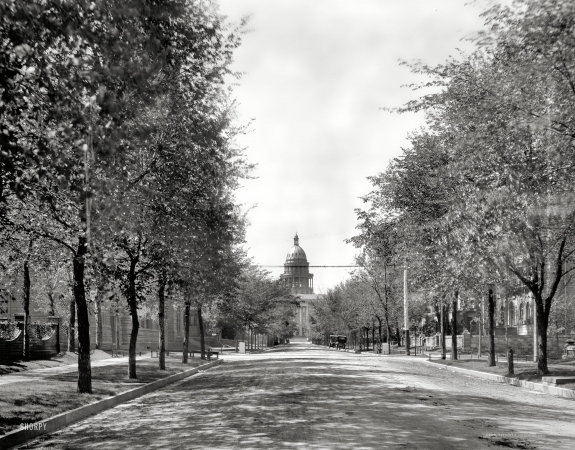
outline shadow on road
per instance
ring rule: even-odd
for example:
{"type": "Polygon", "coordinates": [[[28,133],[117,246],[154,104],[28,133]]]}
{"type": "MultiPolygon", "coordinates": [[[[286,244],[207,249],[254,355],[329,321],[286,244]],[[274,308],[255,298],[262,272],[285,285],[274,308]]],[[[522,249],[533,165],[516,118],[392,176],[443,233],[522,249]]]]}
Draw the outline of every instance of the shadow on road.
{"type": "MultiPolygon", "coordinates": [[[[204,448],[208,449],[253,448],[357,449],[368,448],[453,449],[504,447],[519,448],[534,448],[549,432],[553,437],[552,421],[566,421],[565,411],[543,408],[517,402],[503,402],[490,397],[488,384],[483,395],[469,395],[464,392],[419,387],[404,363],[398,370],[392,364],[377,368],[361,357],[334,358],[325,351],[296,353],[289,347],[282,352],[289,358],[276,358],[227,362],[213,371],[188,380],[105,413],[74,428],[74,448],[114,447],[145,448],[204,448]]],[[[70,437],[63,433],[51,445],[61,444],[70,437]]],[[[559,444],[554,448],[574,448],[559,444]]]]}

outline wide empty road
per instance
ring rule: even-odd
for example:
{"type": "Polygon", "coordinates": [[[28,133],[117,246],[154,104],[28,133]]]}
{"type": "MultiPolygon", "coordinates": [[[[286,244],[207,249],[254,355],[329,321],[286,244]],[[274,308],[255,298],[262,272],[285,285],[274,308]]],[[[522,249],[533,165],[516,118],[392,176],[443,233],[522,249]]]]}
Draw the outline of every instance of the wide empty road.
{"type": "Polygon", "coordinates": [[[420,360],[356,355],[309,345],[293,345],[256,355],[225,355],[225,363],[216,368],[95,416],[52,435],[26,448],[131,449],[348,449],[468,449],[501,448],[575,449],[575,401],[558,398],[438,369],[420,360]]]}

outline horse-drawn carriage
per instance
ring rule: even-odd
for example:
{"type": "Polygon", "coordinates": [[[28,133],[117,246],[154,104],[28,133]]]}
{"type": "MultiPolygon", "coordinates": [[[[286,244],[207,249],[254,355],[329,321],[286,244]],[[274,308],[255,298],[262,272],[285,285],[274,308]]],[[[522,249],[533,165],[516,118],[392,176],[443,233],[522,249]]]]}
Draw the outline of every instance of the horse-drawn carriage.
{"type": "Polygon", "coordinates": [[[329,348],[344,349],[346,348],[347,338],[346,336],[338,335],[330,335],[329,344],[329,348]]]}

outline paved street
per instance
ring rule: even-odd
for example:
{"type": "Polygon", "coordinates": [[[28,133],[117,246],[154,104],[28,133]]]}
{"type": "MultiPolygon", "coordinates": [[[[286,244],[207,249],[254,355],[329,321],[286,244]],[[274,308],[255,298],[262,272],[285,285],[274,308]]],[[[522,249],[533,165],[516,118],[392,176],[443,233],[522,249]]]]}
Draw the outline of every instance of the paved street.
{"type": "Polygon", "coordinates": [[[225,355],[225,363],[214,369],[110,410],[51,435],[48,439],[26,448],[133,449],[163,448],[240,449],[369,449],[373,448],[446,449],[516,448],[575,449],[575,402],[438,369],[422,361],[398,357],[361,356],[310,345],[292,345],[257,355],[225,355]]]}

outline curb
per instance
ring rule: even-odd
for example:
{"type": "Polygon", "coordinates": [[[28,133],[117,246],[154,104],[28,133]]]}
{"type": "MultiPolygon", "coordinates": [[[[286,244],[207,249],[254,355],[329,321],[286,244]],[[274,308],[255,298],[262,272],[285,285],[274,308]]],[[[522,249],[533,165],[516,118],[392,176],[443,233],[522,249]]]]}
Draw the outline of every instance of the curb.
{"type": "Polygon", "coordinates": [[[34,424],[38,429],[18,429],[10,432],[0,437],[0,448],[8,449],[26,442],[41,435],[53,432],[93,415],[144,395],[164,387],[172,383],[183,379],[189,376],[211,368],[223,362],[223,360],[218,360],[205,364],[199,367],[175,374],[166,377],[121,393],[117,395],[68,411],[38,422],[34,424]]]}
{"type": "Polygon", "coordinates": [[[352,349],[350,351],[345,353],[366,357],[381,357],[386,358],[390,357],[394,358],[397,357],[408,358],[412,360],[423,360],[427,361],[427,356],[419,354],[415,355],[397,354],[376,354],[371,351],[367,351],[359,353],[355,353],[352,349]]]}
{"type": "Polygon", "coordinates": [[[526,381],[495,374],[467,369],[440,364],[430,361],[424,360],[425,363],[439,367],[444,367],[449,370],[472,375],[476,377],[490,380],[538,391],[560,397],[570,399],[575,399],[575,390],[568,389],[545,385],[541,383],[526,381]]]}

